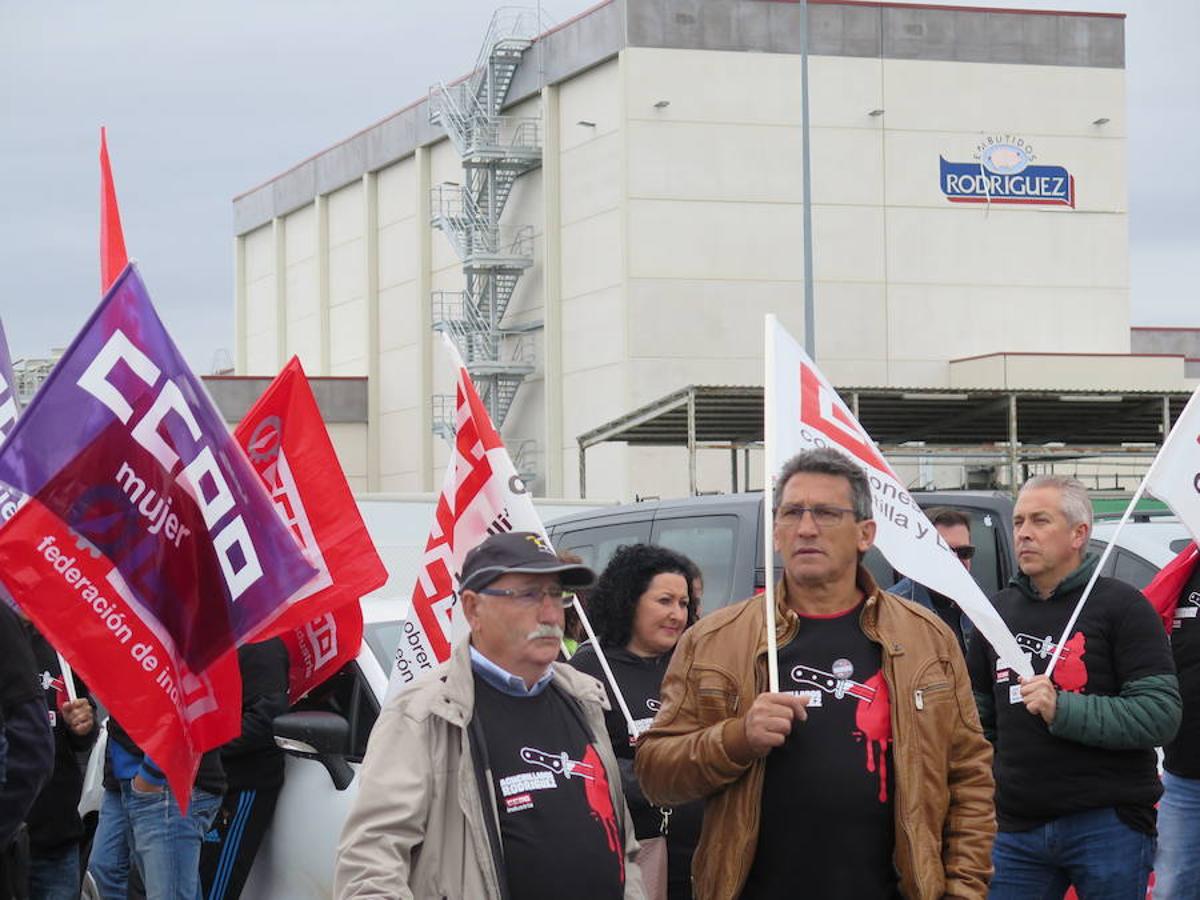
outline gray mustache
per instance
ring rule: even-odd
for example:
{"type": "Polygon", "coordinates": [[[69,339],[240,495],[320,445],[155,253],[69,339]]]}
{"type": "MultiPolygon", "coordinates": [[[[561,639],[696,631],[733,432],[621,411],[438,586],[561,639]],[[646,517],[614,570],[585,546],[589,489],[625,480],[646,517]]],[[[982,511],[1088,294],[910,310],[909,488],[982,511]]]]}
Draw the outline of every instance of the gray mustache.
{"type": "Polygon", "coordinates": [[[540,624],[526,635],[526,639],[530,641],[546,638],[548,638],[560,641],[564,638],[564,632],[562,628],[558,626],[549,624],[540,624]]]}

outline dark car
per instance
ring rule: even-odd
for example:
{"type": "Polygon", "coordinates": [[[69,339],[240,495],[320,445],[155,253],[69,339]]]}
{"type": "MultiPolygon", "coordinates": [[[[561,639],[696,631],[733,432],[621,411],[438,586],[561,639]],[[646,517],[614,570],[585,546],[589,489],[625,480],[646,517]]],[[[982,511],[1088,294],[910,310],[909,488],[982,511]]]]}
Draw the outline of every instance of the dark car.
{"type": "MultiPolygon", "coordinates": [[[[762,492],[647,501],[572,515],[553,520],[547,527],[554,546],[561,551],[572,551],[597,570],[602,569],[619,546],[642,541],[670,547],[690,557],[700,567],[704,578],[704,607],[709,611],[753,595],[765,582],[762,492]]],[[[949,505],[970,515],[972,540],[977,549],[972,572],[986,595],[992,595],[1005,584],[1015,568],[1011,524],[1013,501],[1007,493],[992,491],[950,491],[942,492],[916,492],[911,495],[923,509],[949,505]]],[[[903,576],[892,568],[874,547],[864,561],[878,582],[886,588],[903,576]]]]}

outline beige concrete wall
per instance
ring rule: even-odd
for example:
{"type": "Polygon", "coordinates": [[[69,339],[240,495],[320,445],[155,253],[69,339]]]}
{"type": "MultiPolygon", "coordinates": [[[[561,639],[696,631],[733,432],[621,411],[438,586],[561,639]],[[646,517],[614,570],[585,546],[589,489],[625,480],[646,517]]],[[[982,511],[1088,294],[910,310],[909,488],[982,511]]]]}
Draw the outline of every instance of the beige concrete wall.
{"type": "Polygon", "coordinates": [[[278,330],[274,236],[273,226],[266,225],[242,237],[245,281],[245,332],[237,336],[245,351],[239,351],[239,359],[243,354],[246,361],[245,370],[237,374],[271,374],[278,369],[276,342],[278,330]]]}
{"type": "MultiPolygon", "coordinates": [[[[810,63],[817,354],[825,373],[839,385],[1034,387],[1040,379],[1063,389],[1102,377],[1115,387],[1179,387],[1174,363],[1092,356],[1066,365],[1046,353],[1127,353],[1129,337],[1123,70],[814,56],[810,63]],[[1076,177],[1077,209],[952,205],[939,193],[938,160],[970,161],[980,133],[1015,133],[1034,143],[1039,163],[1065,165],[1076,177]],[[1041,354],[1024,362],[950,360],[1003,351],[1041,354]]],[[[521,279],[506,324],[533,324],[551,315],[544,305],[548,277],[555,281],[562,424],[547,421],[541,332],[521,338],[535,350],[535,371],[522,388],[502,431],[512,449],[534,440],[543,465],[548,431],[553,430],[565,497],[578,492],[577,435],[689,383],[761,383],[762,314],[773,311],[798,339],[803,339],[802,195],[799,58],[791,55],[633,48],[556,86],[554,183],[546,185],[540,169],[520,178],[502,221],[535,226],[535,266],[521,279]],[[555,241],[546,242],[546,217],[559,223],[555,241]]],[[[462,290],[461,263],[446,237],[429,228],[428,185],[466,181],[456,150],[444,139],[376,173],[378,266],[369,279],[364,186],[358,181],[239,239],[239,356],[249,373],[276,370],[281,348],[329,374],[366,374],[370,368],[369,287],[378,286],[378,486],[389,491],[437,490],[449,450],[429,433],[429,396],[453,391],[452,372],[429,325],[429,290],[462,290]]],[[[674,495],[688,490],[685,452],[606,445],[588,451],[588,489],[592,496],[674,495]]],[[[701,451],[698,475],[701,490],[728,489],[729,452],[701,451]]],[[[539,115],[542,100],[536,95],[507,114],[539,115]]]]}
{"type": "Polygon", "coordinates": [[[422,287],[422,230],[428,231],[428,195],[419,177],[419,167],[415,155],[382,170],[377,178],[379,262],[380,429],[381,433],[380,484],[383,491],[418,491],[422,489],[420,441],[424,410],[428,407],[429,398],[422,395],[421,362],[430,342],[427,330],[422,327],[429,299],[422,287]]]}
{"type": "MultiPolygon", "coordinates": [[[[625,222],[625,182],[626,142],[621,65],[614,59],[563,84],[559,87],[561,264],[563,474],[564,494],[570,497],[578,493],[578,458],[576,436],[630,409],[627,358],[627,316],[625,222]]],[[[629,453],[623,446],[611,445],[589,452],[589,483],[595,496],[624,496],[628,494],[629,453]]]]}
{"type": "Polygon", "coordinates": [[[351,490],[361,492],[368,490],[367,463],[367,428],[365,424],[333,424],[328,426],[328,430],[351,490]]]}
{"type": "Polygon", "coordinates": [[[950,362],[950,386],[956,388],[1003,388],[1033,390],[1119,391],[1123,390],[1170,391],[1185,389],[1196,382],[1185,378],[1183,356],[1146,356],[1083,354],[1049,354],[1000,354],[950,362]]]}

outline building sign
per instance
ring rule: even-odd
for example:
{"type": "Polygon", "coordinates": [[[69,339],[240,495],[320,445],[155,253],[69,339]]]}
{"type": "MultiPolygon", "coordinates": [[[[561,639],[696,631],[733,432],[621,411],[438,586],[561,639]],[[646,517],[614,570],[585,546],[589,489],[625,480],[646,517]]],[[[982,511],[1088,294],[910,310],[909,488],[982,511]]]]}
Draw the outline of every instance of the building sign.
{"type": "Polygon", "coordinates": [[[941,190],[949,201],[956,203],[985,203],[1075,207],[1075,190],[1074,177],[1064,166],[1034,165],[1037,158],[1030,143],[1014,134],[990,135],[979,142],[973,156],[974,162],[951,162],[939,156],[941,190]]]}

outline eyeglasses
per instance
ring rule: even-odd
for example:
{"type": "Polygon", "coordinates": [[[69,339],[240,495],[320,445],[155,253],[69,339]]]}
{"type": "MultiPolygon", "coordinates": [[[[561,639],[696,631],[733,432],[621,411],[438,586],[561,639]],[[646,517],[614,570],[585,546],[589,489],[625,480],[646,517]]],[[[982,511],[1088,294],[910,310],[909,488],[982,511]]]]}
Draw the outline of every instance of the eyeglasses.
{"type": "Polygon", "coordinates": [[[950,548],[957,558],[963,561],[971,560],[975,554],[976,548],[971,545],[964,545],[956,547],[950,548]]]}
{"type": "Polygon", "coordinates": [[[815,523],[819,528],[834,527],[841,523],[845,515],[855,515],[855,509],[821,505],[810,507],[789,504],[779,507],[776,516],[778,521],[791,527],[798,527],[803,520],[805,513],[811,513],[815,523]]]}
{"type": "Polygon", "coordinates": [[[511,589],[483,588],[475,592],[486,596],[501,597],[532,605],[541,603],[543,598],[547,598],[557,605],[564,608],[571,606],[575,599],[575,595],[557,587],[532,588],[523,590],[511,589]]]}

